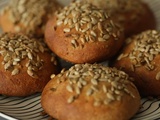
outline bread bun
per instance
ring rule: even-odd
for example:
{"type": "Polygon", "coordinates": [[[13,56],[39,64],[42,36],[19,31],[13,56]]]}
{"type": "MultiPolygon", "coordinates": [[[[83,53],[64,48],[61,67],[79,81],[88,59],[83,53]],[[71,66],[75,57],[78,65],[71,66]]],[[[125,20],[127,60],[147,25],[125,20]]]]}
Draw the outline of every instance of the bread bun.
{"type": "Polygon", "coordinates": [[[6,95],[9,96],[25,96],[33,94],[37,92],[41,92],[42,91],[44,87],[50,79],[50,75],[53,73],[57,74],[58,70],[58,67],[57,67],[55,58],[51,53],[44,43],[39,40],[35,39],[28,38],[28,37],[22,34],[9,33],[5,33],[1,35],[0,36],[0,87],[0,94],[6,95]]]}
{"type": "Polygon", "coordinates": [[[21,32],[27,34],[31,34],[29,33],[35,34],[33,35],[39,37],[43,35],[44,35],[44,28],[47,21],[52,15],[53,17],[54,12],[62,6],[57,2],[54,0],[15,0],[11,0],[9,5],[4,9],[0,16],[0,24],[4,32],[21,32]]]}
{"type": "Polygon", "coordinates": [[[139,108],[140,104],[140,97],[138,92],[136,88],[133,83],[129,81],[129,78],[127,74],[114,68],[105,67],[101,65],[95,64],[76,64],[67,71],[61,71],[61,73],[56,76],[47,84],[42,93],[41,102],[42,106],[46,113],[55,118],[59,120],[128,120],[136,113],[139,108]]]}
{"type": "Polygon", "coordinates": [[[107,11],[109,11],[114,18],[116,20],[123,26],[124,26],[125,33],[126,37],[131,36],[131,35],[139,33],[145,30],[151,29],[155,29],[156,27],[156,22],[155,17],[152,11],[148,5],[140,0],[84,0],[82,1],[86,1],[102,9],[102,8],[106,10],[107,11]]]}
{"type": "Polygon", "coordinates": [[[155,30],[149,30],[142,33],[132,37],[127,40],[128,42],[124,47],[124,48],[119,56],[115,62],[114,61],[114,66],[122,70],[123,70],[135,79],[135,81],[134,82],[138,89],[141,94],[142,95],[151,96],[159,96],[160,94],[159,88],[160,88],[160,43],[160,32],[155,30]]]}
{"type": "Polygon", "coordinates": [[[115,23],[109,15],[102,10],[90,4],[86,3],[84,3],[78,0],[78,1],[72,3],[68,6],[65,7],[61,12],[56,15],[51,19],[49,21],[46,26],[45,34],[45,38],[46,42],[51,50],[60,57],[65,60],[74,63],[92,63],[106,59],[107,59],[113,56],[119,49],[122,45],[124,40],[124,37],[122,29],[115,23]]]}

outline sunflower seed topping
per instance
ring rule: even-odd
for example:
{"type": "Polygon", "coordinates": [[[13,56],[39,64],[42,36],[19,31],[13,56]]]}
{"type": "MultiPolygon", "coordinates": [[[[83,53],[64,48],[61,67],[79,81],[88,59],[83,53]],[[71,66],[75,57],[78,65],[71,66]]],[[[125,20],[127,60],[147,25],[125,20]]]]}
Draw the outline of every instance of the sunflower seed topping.
{"type": "MultiPolygon", "coordinates": [[[[29,0],[23,0],[23,2],[20,1],[22,0],[13,0],[15,1],[10,1],[9,6],[6,8],[4,9],[9,9],[10,13],[9,16],[14,25],[16,26],[15,29],[16,32],[25,31],[26,34],[35,33],[35,31],[38,29],[36,28],[41,29],[43,30],[44,26],[44,24],[41,24],[44,22],[43,17],[46,16],[46,18],[50,18],[50,17],[56,10],[60,8],[60,5],[56,2],[52,0],[39,0],[37,3],[37,0],[27,1],[29,0]],[[23,24],[24,27],[23,28],[19,26],[19,24],[23,24]]],[[[7,10],[4,10],[4,14],[6,11],[7,10]]],[[[59,23],[60,25],[60,22],[59,23]]]]}
{"type": "Polygon", "coordinates": [[[109,40],[110,36],[114,36],[116,41],[119,36],[121,35],[116,33],[120,30],[118,25],[114,24],[114,23],[111,19],[110,15],[102,10],[103,9],[98,9],[98,8],[88,3],[83,2],[79,1],[74,1],[76,2],[72,2],[69,6],[66,6],[61,12],[57,13],[57,23],[56,23],[59,27],[59,25],[63,26],[62,25],[69,28],[64,28],[63,30],[66,34],[70,32],[73,29],[75,29],[77,33],[80,33],[85,34],[76,39],[74,38],[77,42],[77,45],[74,45],[73,42],[71,42],[72,46],[74,46],[74,48],[82,46],[78,43],[81,43],[82,45],[88,42],[94,42],[98,41],[100,42],[109,40]],[[95,39],[97,38],[102,38],[100,39],[95,39]],[[102,25],[103,24],[105,25],[102,25]]]}
{"type": "Polygon", "coordinates": [[[126,94],[133,98],[134,94],[129,90],[127,86],[133,84],[128,80],[130,79],[128,75],[123,72],[116,70],[118,69],[105,67],[104,66],[96,64],[90,65],[92,64],[77,64],[73,66],[67,71],[63,72],[62,72],[60,76],[58,75],[56,76],[58,80],[58,81],[62,81],[58,83],[58,84],[62,84],[61,82],[63,82],[67,83],[66,86],[67,92],[69,92],[71,94],[67,101],[69,103],[75,102],[73,101],[77,99],[82,95],[87,97],[87,99],[92,98],[94,99],[93,106],[97,106],[97,107],[103,104],[107,105],[115,101],[121,101],[121,100],[125,94],[126,94]],[[98,96],[100,94],[104,97],[98,97],[98,96]],[[106,79],[104,80],[99,80],[101,79],[106,79]],[[78,75],[79,77],[76,76],[78,75]]]}
{"type": "Polygon", "coordinates": [[[27,67],[27,73],[32,77],[37,77],[36,73],[37,71],[42,69],[43,64],[43,60],[37,54],[37,53],[41,53],[45,51],[48,51],[48,49],[44,43],[40,40],[39,41],[32,38],[33,39],[28,38],[28,37],[21,34],[7,33],[3,33],[5,34],[0,35],[0,43],[4,43],[2,44],[0,44],[0,54],[3,58],[2,64],[4,65],[4,69],[7,70],[11,71],[11,74],[14,75],[18,74],[20,73],[20,69],[17,68],[23,67],[27,67]],[[22,66],[21,61],[24,61],[22,60],[27,60],[24,66],[22,66]],[[36,51],[33,50],[37,49],[36,50],[36,51]],[[39,47],[40,46],[42,47],[39,47]]]}
{"type": "MultiPolygon", "coordinates": [[[[144,66],[148,71],[152,71],[156,69],[155,63],[153,62],[156,56],[160,54],[160,36],[160,32],[159,32],[155,30],[149,30],[140,34],[133,37],[134,38],[129,38],[130,42],[131,40],[130,44],[133,43],[135,45],[131,51],[127,54],[122,53],[118,58],[117,60],[120,60],[127,57],[128,58],[129,58],[132,63],[131,67],[132,71],[135,71],[136,68],[144,66]]],[[[154,77],[158,80],[159,78],[159,74],[157,73],[158,74],[154,77]]]]}

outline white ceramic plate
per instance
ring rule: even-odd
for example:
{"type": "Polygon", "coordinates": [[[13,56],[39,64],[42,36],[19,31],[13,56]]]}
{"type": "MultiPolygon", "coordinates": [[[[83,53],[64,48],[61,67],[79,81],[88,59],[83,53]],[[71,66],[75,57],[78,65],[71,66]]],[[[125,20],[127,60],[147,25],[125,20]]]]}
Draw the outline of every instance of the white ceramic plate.
{"type": "MultiPolygon", "coordinates": [[[[7,119],[8,120],[48,120],[48,116],[41,115],[41,112],[44,110],[41,108],[40,101],[40,94],[36,94],[28,97],[18,98],[20,97],[8,97],[0,95],[0,120],[3,118],[7,119]]],[[[132,119],[133,120],[156,120],[160,119],[160,99],[154,99],[150,100],[146,98],[142,98],[141,102],[142,106],[142,107],[138,112],[132,119]]],[[[147,2],[153,11],[156,17],[157,21],[157,23],[160,23],[160,0],[145,0],[143,1],[147,2]]],[[[6,4],[8,0],[0,0],[0,9],[6,4]]],[[[65,5],[67,5],[70,1],[71,0],[58,0],[65,5]]],[[[160,29],[160,24],[158,24],[156,29],[160,29]]]]}

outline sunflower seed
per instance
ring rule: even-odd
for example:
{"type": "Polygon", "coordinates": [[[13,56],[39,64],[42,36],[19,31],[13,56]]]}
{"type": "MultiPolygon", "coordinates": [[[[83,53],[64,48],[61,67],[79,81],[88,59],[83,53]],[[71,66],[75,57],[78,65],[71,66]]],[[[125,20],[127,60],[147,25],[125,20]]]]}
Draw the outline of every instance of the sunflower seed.
{"type": "Polygon", "coordinates": [[[12,71],[11,75],[15,75],[19,73],[19,69],[17,68],[16,68],[12,71]]]}
{"type": "Polygon", "coordinates": [[[64,28],[63,31],[67,33],[71,31],[71,29],[69,28],[64,28]]]}
{"type": "Polygon", "coordinates": [[[32,54],[30,53],[32,52],[28,52],[27,54],[28,58],[32,60],[33,58],[32,54]]]}
{"type": "Polygon", "coordinates": [[[77,95],[78,93],[78,96],[81,92],[79,87],[76,87],[75,89],[77,95]]]}
{"type": "Polygon", "coordinates": [[[49,77],[52,79],[57,75],[53,74],[49,77]]]}
{"type": "Polygon", "coordinates": [[[102,37],[106,40],[107,40],[111,37],[107,34],[102,37]]]}
{"type": "Polygon", "coordinates": [[[104,93],[107,93],[107,88],[104,84],[102,87],[104,93]]]}
{"type": "Polygon", "coordinates": [[[74,101],[75,97],[73,96],[72,96],[68,98],[67,103],[72,103],[74,101]]]}
{"type": "Polygon", "coordinates": [[[74,48],[78,47],[78,45],[76,41],[77,40],[71,40],[71,44],[72,44],[74,48]]]}
{"type": "Polygon", "coordinates": [[[98,41],[102,42],[107,41],[103,38],[101,37],[98,37],[98,41]]]}
{"type": "Polygon", "coordinates": [[[94,85],[98,85],[98,83],[96,79],[91,79],[91,83],[94,85]]]}
{"type": "Polygon", "coordinates": [[[73,92],[73,89],[71,85],[67,85],[66,87],[67,91],[72,92],[73,92]]]}
{"type": "Polygon", "coordinates": [[[89,96],[93,94],[93,90],[92,89],[88,89],[86,93],[87,96],[89,96]]]}
{"type": "Polygon", "coordinates": [[[27,70],[28,75],[33,76],[34,74],[32,70],[27,70]]]}
{"type": "Polygon", "coordinates": [[[97,34],[92,30],[91,29],[90,34],[93,35],[95,37],[97,37],[97,34]]]}
{"type": "Polygon", "coordinates": [[[57,21],[57,26],[60,26],[63,22],[64,21],[61,20],[57,21]]]}
{"type": "Polygon", "coordinates": [[[9,69],[10,66],[11,68],[11,63],[10,62],[6,62],[8,63],[4,64],[4,68],[5,70],[9,69]]]}
{"type": "Polygon", "coordinates": [[[109,99],[114,100],[115,100],[115,97],[113,96],[114,95],[108,92],[107,94],[106,94],[109,99]]]}

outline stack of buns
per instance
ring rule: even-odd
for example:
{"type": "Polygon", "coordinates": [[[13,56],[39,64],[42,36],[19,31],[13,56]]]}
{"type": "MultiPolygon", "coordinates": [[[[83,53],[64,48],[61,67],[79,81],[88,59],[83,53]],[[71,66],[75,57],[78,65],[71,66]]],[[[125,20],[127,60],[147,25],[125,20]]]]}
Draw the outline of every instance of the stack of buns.
{"type": "Polygon", "coordinates": [[[53,0],[38,0],[40,1],[34,0],[29,1],[27,0],[13,0],[1,11],[0,18],[0,24],[2,29],[4,33],[3,32],[0,36],[0,94],[11,96],[26,96],[34,94],[38,92],[42,92],[43,89],[50,79],[50,75],[54,73],[56,74],[59,73],[60,69],[54,53],[50,51],[50,50],[44,41],[44,28],[46,23],[51,16],[53,16],[57,9],[59,9],[61,6],[57,1],[53,0]]]}
{"type": "Polygon", "coordinates": [[[42,92],[41,101],[42,106],[45,112],[54,118],[61,120],[129,120],[139,109],[141,95],[149,95],[156,96],[160,95],[158,89],[160,86],[159,52],[159,46],[160,32],[148,29],[156,29],[156,21],[154,15],[148,5],[140,0],[77,0],[72,2],[63,8],[61,4],[54,0],[34,0],[30,1],[24,0],[14,0],[0,13],[0,24],[4,32],[0,37],[0,68],[0,94],[11,96],[27,96],[38,92],[42,92]],[[57,62],[55,55],[60,59],[68,63],[72,63],[72,67],[66,69],[58,60],[57,62]],[[109,66],[102,65],[100,62],[111,61],[109,66]]]}
{"type": "Polygon", "coordinates": [[[12,33],[3,33],[0,37],[0,89],[0,94],[6,95],[9,96],[25,96],[33,94],[37,92],[41,92],[42,91],[44,87],[50,79],[50,75],[53,73],[58,73],[57,63],[55,59],[55,56],[52,55],[50,51],[47,47],[42,41],[37,39],[31,38],[23,34],[17,33],[18,34],[12,33]]]}

